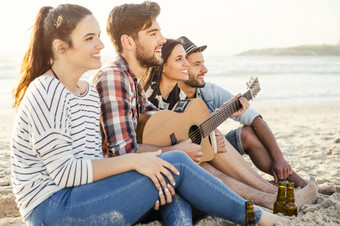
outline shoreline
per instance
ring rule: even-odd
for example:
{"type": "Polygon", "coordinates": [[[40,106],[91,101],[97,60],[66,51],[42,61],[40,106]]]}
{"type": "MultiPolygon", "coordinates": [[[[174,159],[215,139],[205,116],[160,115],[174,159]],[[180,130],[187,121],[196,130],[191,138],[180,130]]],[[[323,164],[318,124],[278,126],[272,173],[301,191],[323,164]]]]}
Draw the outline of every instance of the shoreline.
{"type": "MultiPolygon", "coordinates": [[[[295,171],[304,178],[308,180],[311,176],[315,177],[320,186],[326,186],[333,184],[336,186],[337,192],[331,196],[327,196],[319,194],[315,204],[311,205],[304,205],[299,213],[298,217],[291,217],[292,221],[288,225],[335,225],[340,224],[340,159],[340,104],[333,104],[331,105],[275,106],[250,106],[260,113],[271,129],[285,157],[295,171]]],[[[0,117],[3,123],[0,124],[0,225],[24,225],[16,208],[10,184],[10,140],[13,122],[15,115],[11,112],[5,113],[0,111],[0,117]]],[[[222,219],[215,217],[209,217],[197,223],[196,225],[204,226],[227,225],[233,225],[222,219]]],[[[219,128],[222,132],[226,132],[240,125],[229,118],[219,128]]],[[[271,180],[270,176],[260,173],[266,180],[271,180]]],[[[160,225],[158,222],[148,224],[147,226],[160,225]]],[[[245,155],[245,159],[249,162],[249,158],[245,155]]]]}

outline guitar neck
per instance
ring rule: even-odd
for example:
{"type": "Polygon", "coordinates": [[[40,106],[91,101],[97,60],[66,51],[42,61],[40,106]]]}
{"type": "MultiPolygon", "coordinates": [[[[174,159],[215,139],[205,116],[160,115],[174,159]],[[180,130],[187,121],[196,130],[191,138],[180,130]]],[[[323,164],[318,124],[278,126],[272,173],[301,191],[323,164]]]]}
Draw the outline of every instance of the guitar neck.
{"type": "MultiPolygon", "coordinates": [[[[215,111],[211,117],[205,121],[200,125],[203,133],[203,137],[204,137],[208,136],[211,132],[221,124],[235,112],[241,108],[242,106],[239,101],[239,99],[237,99],[232,102],[215,111]]],[[[252,99],[252,96],[250,90],[249,90],[243,94],[242,97],[246,98],[248,101],[252,99]]]]}

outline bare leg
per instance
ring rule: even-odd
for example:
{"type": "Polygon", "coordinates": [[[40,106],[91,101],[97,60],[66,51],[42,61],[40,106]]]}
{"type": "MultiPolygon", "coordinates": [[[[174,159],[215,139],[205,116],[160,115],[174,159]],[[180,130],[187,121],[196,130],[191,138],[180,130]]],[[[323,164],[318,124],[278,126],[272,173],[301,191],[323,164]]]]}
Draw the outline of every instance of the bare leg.
{"type": "MultiPolygon", "coordinates": [[[[243,148],[249,155],[252,161],[258,169],[270,175],[272,175],[272,166],[273,162],[268,150],[265,147],[259,139],[253,130],[252,127],[246,126],[242,129],[242,131],[241,136],[243,148]]],[[[293,171],[293,174],[286,180],[294,182],[295,186],[298,187],[303,187],[307,185],[307,182],[293,171]]]]}
{"type": "MultiPolygon", "coordinates": [[[[302,182],[299,178],[300,178],[294,171],[293,173],[288,179],[289,181],[293,181],[294,183],[295,188],[296,187],[299,187],[304,188],[308,183],[304,180],[302,178],[302,182]],[[295,183],[294,181],[298,181],[298,183],[295,183]]],[[[327,195],[331,195],[336,192],[336,189],[334,185],[330,185],[326,187],[318,187],[318,192],[327,195]]]]}
{"type": "MultiPolygon", "coordinates": [[[[235,150],[231,144],[227,141],[226,140],[227,144],[226,144],[228,147],[228,151],[232,156],[238,160],[238,164],[239,163],[250,173],[259,180],[264,181],[265,181],[266,184],[270,184],[272,189],[272,193],[275,193],[277,190],[277,186],[274,185],[268,182],[261,177],[261,175],[256,172],[243,158],[239,153],[239,152],[235,150]]],[[[270,192],[269,190],[268,192],[270,192]]]]}
{"type": "Polygon", "coordinates": [[[269,209],[273,209],[273,205],[276,200],[276,194],[271,194],[258,190],[227,175],[218,170],[208,163],[203,163],[200,164],[201,168],[202,167],[219,179],[232,190],[236,193],[242,197],[247,200],[253,200],[253,202],[257,205],[265,207],[269,209]]]}
{"type": "MultiPolygon", "coordinates": [[[[218,170],[208,163],[201,163],[200,167],[201,166],[213,175],[219,179],[232,190],[243,198],[247,200],[252,200],[257,205],[265,207],[269,209],[273,209],[274,202],[276,201],[276,194],[267,193],[256,189],[233,178],[225,174],[218,170]]],[[[314,181],[310,181],[306,187],[295,192],[295,197],[296,203],[299,209],[303,204],[310,204],[315,202],[317,192],[316,189],[317,187],[314,181]]]]}
{"type": "MultiPolygon", "coordinates": [[[[268,173],[266,174],[272,175],[272,160],[267,150],[261,142],[251,127],[245,126],[242,130],[241,136],[243,148],[249,155],[249,156],[256,167],[263,172],[268,173]]],[[[295,187],[299,187],[303,188],[309,183],[293,171],[292,175],[286,179],[289,181],[294,182],[295,187]]],[[[323,194],[330,195],[337,191],[336,190],[334,185],[331,185],[327,187],[319,187],[318,192],[323,194]]]]}
{"type": "Polygon", "coordinates": [[[256,167],[263,172],[272,175],[271,168],[272,170],[272,161],[271,157],[269,153],[253,131],[252,127],[246,126],[244,126],[241,133],[241,139],[243,148],[248,154],[250,158],[256,167]]]}
{"type": "Polygon", "coordinates": [[[336,192],[336,189],[334,184],[330,185],[326,187],[318,187],[318,192],[326,195],[331,195],[336,192]]]}
{"type": "Polygon", "coordinates": [[[225,141],[228,148],[228,152],[220,153],[216,154],[213,160],[209,162],[216,168],[222,172],[246,184],[259,190],[264,192],[273,193],[273,194],[277,191],[277,187],[276,187],[265,180],[252,169],[230,144],[229,142],[225,141]]]}

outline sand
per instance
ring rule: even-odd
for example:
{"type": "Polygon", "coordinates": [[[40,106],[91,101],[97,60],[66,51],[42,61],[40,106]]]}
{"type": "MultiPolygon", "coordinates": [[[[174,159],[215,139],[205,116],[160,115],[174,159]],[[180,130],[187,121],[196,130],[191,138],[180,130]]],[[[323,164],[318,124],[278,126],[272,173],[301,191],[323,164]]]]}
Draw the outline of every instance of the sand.
{"type": "MultiPolygon", "coordinates": [[[[292,220],[289,225],[340,225],[340,134],[340,105],[325,105],[323,106],[297,106],[275,107],[253,107],[261,114],[272,130],[286,158],[296,172],[304,178],[308,179],[312,176],[316,178],[319,186],[326,186],[333,183],[337,189],[337,193],[329,196],[319,194],[315,204],[303,206],[297,217],[291,217],[292,220]]],[[[9,146],[14,114],[0,114],[1,121],[0,128],[0,225],[24,225],[17,210],[14,197],[10,183],[10,150],[9,146]]],[[[215,217],[210,217],[197,223],[196,225],[206,226],[221,225],[233,225],[222,219],[215,217]]],[[[218,128],[225,132],[239,125],[231,120],[228,120],[218,128]]],[[[268,181],[273,179],[266,175],[261,173],[268,181]]],[[[161,224],[156,222],[147,225],[152,226],[161,224]]],[[[244,158],[250,163],[249,158],[244,158]]]]}

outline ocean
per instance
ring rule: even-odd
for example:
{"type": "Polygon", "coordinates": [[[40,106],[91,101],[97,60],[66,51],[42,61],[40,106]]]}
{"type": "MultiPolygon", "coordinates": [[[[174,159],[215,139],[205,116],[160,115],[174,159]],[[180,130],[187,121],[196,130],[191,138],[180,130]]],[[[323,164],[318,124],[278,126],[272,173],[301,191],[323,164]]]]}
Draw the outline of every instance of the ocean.
{"type": "MultiPolygon", "coordinates": [[[[340,104],[340,56],[205,56],[205,63],[209,71],[206,75],[205,80],[216,84],[226,89],[235,94],[247,91],[246,83],[251,76],[257,76],[260,82],[261,90],[253,101],[250,102],[251,106],[309,105],[317,105],[340,104]]],[[[7,57],[0,57],[0,112],[12,112],[11,108],[12,100],[12,90],[16,83],[16,77],[19,75],[20,57],[7,57]]],[[[91,71],[84,74],[83,79],[90,80],[95,71],[91,71]]],[[[111,58],[103,56],[103,63],[108,62],[111,58]]]]}
{"type": "Polygon", "coordinates": [[[206,58],[206,64],[209,71],[206,76],[206,81],[215,83],[235,94],[246,91],[246,83],[250,76],[257,76],[260,82],[261,90],[250,105],[268,106],[291,105],[317,105],[340,104],[340,56],[244,56],[235,56],[231,57],[212,57],[206,58]]]}

